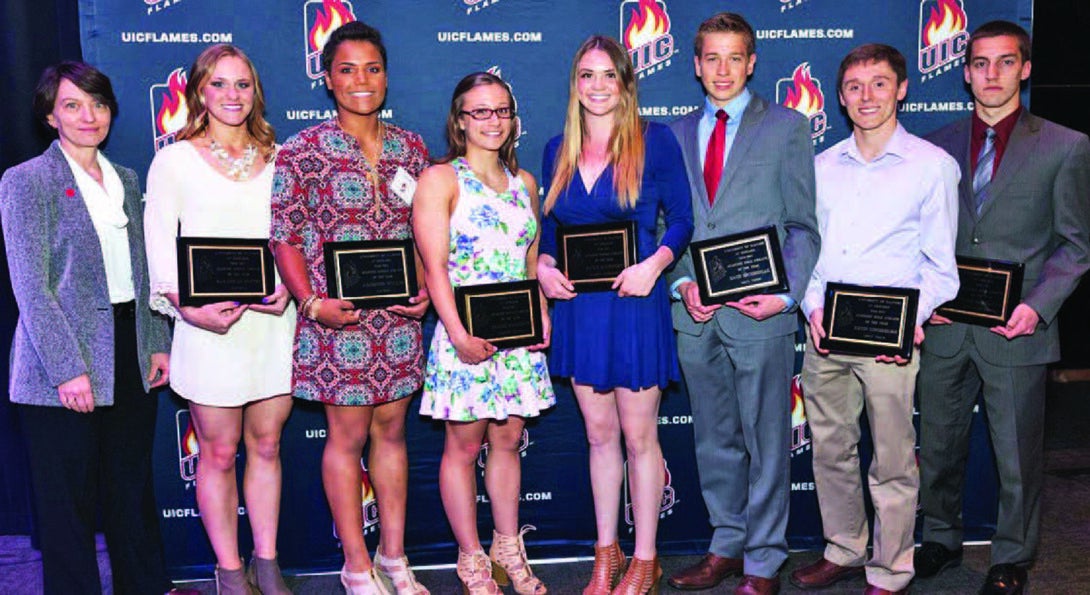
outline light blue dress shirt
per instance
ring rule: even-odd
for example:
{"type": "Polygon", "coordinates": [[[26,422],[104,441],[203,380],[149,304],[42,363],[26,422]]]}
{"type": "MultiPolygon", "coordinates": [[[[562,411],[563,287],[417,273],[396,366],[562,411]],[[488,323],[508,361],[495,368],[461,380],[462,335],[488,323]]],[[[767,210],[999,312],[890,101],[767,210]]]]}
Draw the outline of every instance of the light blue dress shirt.
{"type": "Polygon", "coordinates": [[[815,309],[824,307],[825,282],[831,281],[873,286],[918,288],[920,292],[916,323],[922,326],[936,307],[956,296],[959,286],[955,257],[955,243],[957,231],[959,166],[944,150],[907,132],[900,123],[881,154],[868,162],[862,157],[852,135],[816,157],[816,212],[821,240],[821,251],[802,302],[802,308],[808,319],[815,309]]]}
{"type": "MultiPolygon", "coordinates": [[[[705,96],[705,101],[703,114],[698,124],[697,131],[701,171],[705,164],[708,143],[715,127],[717,110],[723,109],[728,115],[726,126],[722,169],[725,170],[725,166],[738,130],[742,121],[744,112],[751,99],[752,95],[747,86],[741,93],[722,107],[716,105],[710,96],[705,96]]],[[[686,276],[675,281],[671,286],[672,298],[680,301],[681,297],[677,289],[681,284],[694,279],[686,276]]],[[[786,310],[791,308],[796,304],[789,294],[777,294],[786,304],[786,310]]]]}

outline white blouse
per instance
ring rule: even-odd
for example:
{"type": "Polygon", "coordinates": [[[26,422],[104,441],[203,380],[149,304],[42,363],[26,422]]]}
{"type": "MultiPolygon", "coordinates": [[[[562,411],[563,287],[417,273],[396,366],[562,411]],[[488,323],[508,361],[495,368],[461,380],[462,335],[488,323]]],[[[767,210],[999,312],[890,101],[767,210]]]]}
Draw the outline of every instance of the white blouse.
{"type": "Polygon", "coordinates": [[[111,304],[123,303],[135,300],[127,226],[129,221],[124,211],[124,187],[115,169],[100,151],[96,151],[96,158],[102,172],[103,182],[102,186],[61,148],[72,171],[78,188],[87,208],[100,243],[111,304]]]}

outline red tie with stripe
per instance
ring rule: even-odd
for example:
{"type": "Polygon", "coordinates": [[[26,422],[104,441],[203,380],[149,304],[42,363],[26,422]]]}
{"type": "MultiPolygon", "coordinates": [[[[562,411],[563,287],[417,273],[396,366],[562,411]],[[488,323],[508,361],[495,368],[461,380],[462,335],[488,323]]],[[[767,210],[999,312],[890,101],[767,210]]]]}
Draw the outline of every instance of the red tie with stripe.
{"type": "Polygon", "coordinates": [[[709,204],[713,206],[722,172],[725,147],[725,137],[728,114],[721,109],[716,112],[716,124],[708,142],[705,158],[703,173],[709,204]]]}

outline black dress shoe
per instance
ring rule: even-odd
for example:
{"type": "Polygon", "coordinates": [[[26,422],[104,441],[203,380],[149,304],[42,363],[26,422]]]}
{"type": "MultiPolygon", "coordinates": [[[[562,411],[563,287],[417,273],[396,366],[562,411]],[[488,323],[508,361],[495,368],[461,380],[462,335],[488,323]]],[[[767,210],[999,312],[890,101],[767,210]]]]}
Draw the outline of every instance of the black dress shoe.
{"type": "Polygon", "coordinates": [[[963,549],[951,550],[936,542],[924,542],[914,553],[914,565],[916,578],[930,578],[949,568],[960,565],[963,557],[963,549]]]}
{"type": "Polygon", "coordinates": [[[1014,564],[999,564],[991,567],[981,590],[980,595],[1017,595],[1023,593],[1025,585],[1029,580],[1025,569],[1014,564]]]}

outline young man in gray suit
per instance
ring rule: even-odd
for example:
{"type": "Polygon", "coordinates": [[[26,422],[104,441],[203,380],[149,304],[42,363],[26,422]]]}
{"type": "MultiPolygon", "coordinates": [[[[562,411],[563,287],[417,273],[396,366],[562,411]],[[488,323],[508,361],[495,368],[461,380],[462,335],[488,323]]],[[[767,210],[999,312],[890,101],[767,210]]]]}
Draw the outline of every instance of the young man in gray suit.
{"type": "Polygon", "coordinates": [[[926,578],[962,561],[962,490],[973,409],[981,388],[999,475],[1000,488],[997,527],[992,540],[991,565],[982,593],[1021,593],[1027,580],[1026,567],[1034,560],[1039,536],[1043,456],[1043,435],[1046,365],[1059,359],[1057,313],[1090,265],[1090,143],[1087,136],[1034,116],[1020,105],[1020,86],[1030,75],[1030,39],[1025,31],[1011,22],[993,21],[980,26],[971,36],[964,76],[976,100],[974,114],[928,136],[958,160],[962,171],[956,254],[977,258],[1013,261],[1025,264],[1020,300],[1007,323],[991,327],[953,323],[942,316],[932,316],[919,376],[921,504],[924,516],[923,546],[915,554],[916,577],[926,578]]]}
{"type": "Polygon", "coordinates": [[[790,294],[752,296],[720,306],[701,303],[691,256],[686,252],[668,278],[674,294],[673,319],[678,336],[679,357],[690,396],[701,488],[714,531],[708,554],[696,565],[674,574],[668,582],[677,589],[696,590],[717,586],[726,576],[745,574],[735,593],[776,593],[780,587],[778,571],[787,556],[786,531],[789,495],[789,390],[794,367],[794,339],[798,323],[796,312],[818,254],[820,242],[816,227],[813,150],[808,121],[800,113],[766,102],[745,87],[756,61],[754,32],[743,16],[722,12],[701,23],[695,39],[695,70],[706,91],[705,108],[670,124],[682,148],[690,183],[695,223],[694,242],[774,225],[781,240],[790,294]]]}

